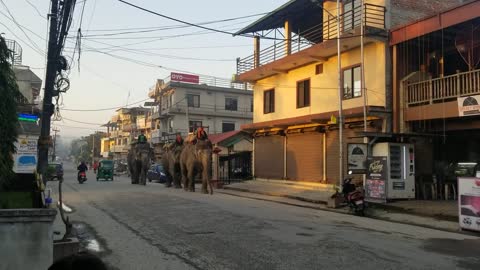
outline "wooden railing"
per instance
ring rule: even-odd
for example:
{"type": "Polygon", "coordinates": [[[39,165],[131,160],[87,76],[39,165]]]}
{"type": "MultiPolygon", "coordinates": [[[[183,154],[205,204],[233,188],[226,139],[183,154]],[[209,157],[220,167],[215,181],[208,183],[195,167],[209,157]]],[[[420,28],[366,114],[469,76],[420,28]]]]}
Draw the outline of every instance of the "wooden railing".
{"type": "Polygon", "coordinates": [[[414,106],[438,103],[457,98],[458,97],[480,94],[480,69],[465,72],[434,79],[411,83],[405,82],[405,97],[407,106],[414,106]]]}

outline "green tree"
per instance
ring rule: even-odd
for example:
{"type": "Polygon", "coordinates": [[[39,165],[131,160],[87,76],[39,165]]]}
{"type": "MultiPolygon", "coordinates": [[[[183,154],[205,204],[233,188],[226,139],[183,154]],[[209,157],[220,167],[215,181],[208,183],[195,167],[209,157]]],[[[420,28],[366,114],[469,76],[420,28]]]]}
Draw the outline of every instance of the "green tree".
{"type": "Polygon", "coordinates": [[[14,174],[12,170],[14,162],[12,154],[15,152],[15,148],[14,144],[17,139],[17,127],[18,121],[16,112],[18,99],[21,97],[12,67],[9,61],[12,55],[10,50],[8,48],[5,39],[0,36],[0,120],[0,188],[5,187],[5,184],[12,178],[14,174]]]}

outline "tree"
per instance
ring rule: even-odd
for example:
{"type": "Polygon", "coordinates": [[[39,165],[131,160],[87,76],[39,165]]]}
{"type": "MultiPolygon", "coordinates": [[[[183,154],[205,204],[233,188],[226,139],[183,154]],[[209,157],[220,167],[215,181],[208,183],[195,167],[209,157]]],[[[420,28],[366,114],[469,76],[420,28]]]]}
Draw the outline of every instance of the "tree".
{"type": "Polygon", "coordinates": [[[16,81],[14,72],[9,61],[12,56],[11,52],[8,48],[5,39],[0,36],[0,120],[0,188],[4,187],[7,182],[14,176],[13,169],[14,162],[12,154],[15,152],[15,143],[17,139],[17,129],[18,121],[16,109],[17,109],[17,102],[21,96],[16,81]]]}

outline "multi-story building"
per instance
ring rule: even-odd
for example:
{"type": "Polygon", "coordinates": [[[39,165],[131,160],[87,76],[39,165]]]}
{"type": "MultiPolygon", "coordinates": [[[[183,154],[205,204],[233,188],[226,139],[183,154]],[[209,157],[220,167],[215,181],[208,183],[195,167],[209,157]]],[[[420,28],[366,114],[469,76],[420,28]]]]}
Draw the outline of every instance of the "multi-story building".
{"type": "MultiPolygon", "coordinates": [[[[392,30],[390,43],[393,51],[393,100],[394,132],[420,134],[424,136],[415,138],[417,161],[417,174],[430,178],[426,181],[432,181],[432,174],[444,174],[447,164],[462,162],[473,169],[475,164],[480,162],[480,95],[480,1],[465,1],[466,3],[446,9],[439,8],[439,13],[415,21],[392,30]]],[[[457,1],[442,1],[444,5],[449,2],[457,1]]]]}
{"type": "Polygon", "coordinates": [[[152,143],[159,143],[168,139],[170,135],[179,133],[184,136],[188,133],[201,126],[207,129],[210,134],[221,133],[240,129],[241,125],[251,123],[253,112],[253,99],[252,92],[248,84],[232,83],[229,80],[211,77],[176,73],[172,73],[165,80],[157,80],[156,84],[149,93],[149,96],[155,100],[158,105],[154,108],[152,117],[154,130],[152,132],[152,143]]]}
{"type": "Polygon", "coordinates": [[[360,0],[341,1],[341,6],[337,10],[336,1],[293,0],[239,31],[237,35],[247,34],[254,35],[254,55],[237,60],[237,81],[253,83],[254,87],[254,107],[253,124],[244,125],[243,129],[254,133],[254,175],[258,178],[283,179],[337,183],[341,174],[346,174],[348,143],[364,143],[370,135],[371,143],[392,133],[392,112],[393,108],[392,89],[393,78],[391,74],[392,51],[388,41],[389,30],[410,21],[434,12],[441,5],[446,6],[462,1],[360,0]],[[340,154],[339,123],[343,123],[343,150],[340,154]],[[339,110],[343,115],[343,119],[339,119],[339,110]],[[340,163],[344,169],[340,173],[340,163]]]}

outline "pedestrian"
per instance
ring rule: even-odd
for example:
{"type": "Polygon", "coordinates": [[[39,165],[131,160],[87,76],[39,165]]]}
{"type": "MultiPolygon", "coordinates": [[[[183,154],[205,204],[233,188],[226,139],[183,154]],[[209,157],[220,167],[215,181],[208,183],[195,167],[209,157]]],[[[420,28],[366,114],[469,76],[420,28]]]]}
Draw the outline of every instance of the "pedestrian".
{"type": "Polygon", "coordinates": [[[58,260],[49,267],[48,270],[88,270],[107,270],[107,267],[103,261],[97,256],[87,252],[80,252],[69,256],[67,256],[59,260],[58,260]]]}

